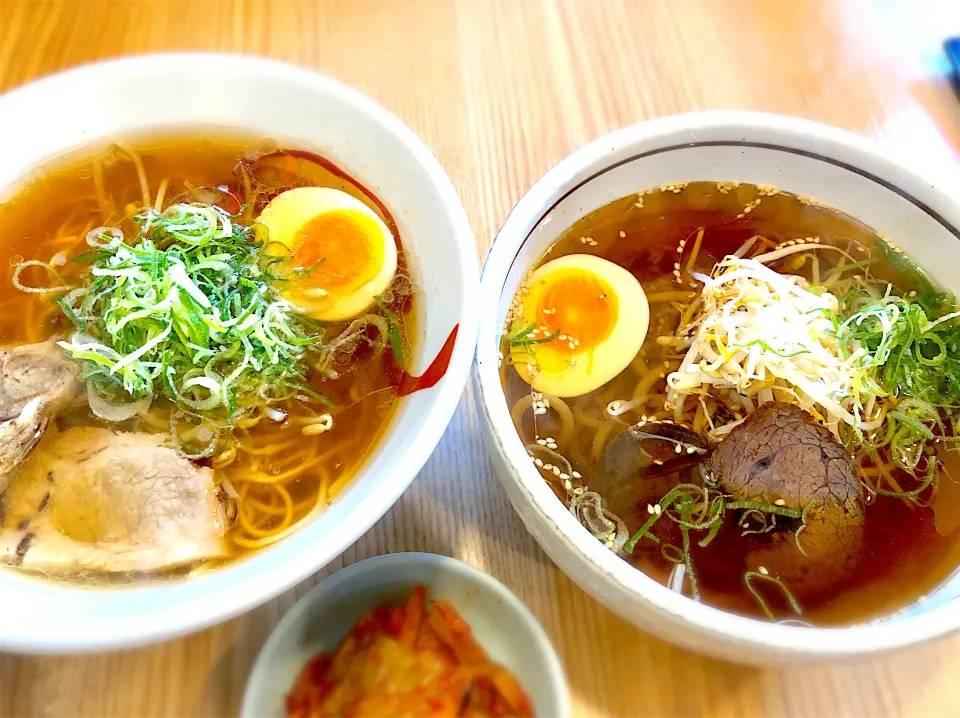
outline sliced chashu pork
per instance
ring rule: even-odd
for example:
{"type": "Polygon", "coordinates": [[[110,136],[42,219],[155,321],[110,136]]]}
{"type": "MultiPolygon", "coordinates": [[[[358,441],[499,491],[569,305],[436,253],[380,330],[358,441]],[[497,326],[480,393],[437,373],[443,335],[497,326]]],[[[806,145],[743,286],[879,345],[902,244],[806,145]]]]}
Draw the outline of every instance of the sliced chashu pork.
{"type": "Polygon", "coordinates": [[[53,339],[46,342],[18,347],[0,351],[0,440],[0,494],[2,494],[18,466],[36,444],[43,432],[49,419],[72,399],[75,393],[79,368],[77,363],[66,356],[53,339]]]}
{"type": "Polygon", "coordinates": [[[118,434],[103,428],[76,428],[46,437],[12,481],[4,498],[5,528],[0,530],[0,562],[53,574],[141,572],[172,568],[224,555],[222,510],[211,469],[193,465],[166,444],[163,435],[128,433],[118,434]]]}
{"type": "Polygon", "coordinates": [[[8,420],[19,416],[32,400],[40,398],[49,411],[55,413],[64,407],[74,396],[79,368],[78,363],[66,356],[54,339],[45,342],[0,350],[0,420],[8,420]]]}

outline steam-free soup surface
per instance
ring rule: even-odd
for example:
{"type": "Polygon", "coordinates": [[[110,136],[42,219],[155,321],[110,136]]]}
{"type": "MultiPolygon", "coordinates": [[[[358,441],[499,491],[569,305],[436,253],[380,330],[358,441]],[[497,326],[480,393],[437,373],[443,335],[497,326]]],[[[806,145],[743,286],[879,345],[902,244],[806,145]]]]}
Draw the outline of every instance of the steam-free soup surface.
{"type": "Polygon", "coordinates": [[[1,458],[0,563],[56,576],[122,580],[209,568],[282,539],[319,514],[345,488],[387,426],[410,346],[413,294],[400,237],[384,203],[324,158],[265,139],[204,131],[130,138],[51,161],[6,197],[0,208],[0,356],[4,366],[0,432],[13,450],[1,458]]]}
{"type": "MultiPolygon", "coordinates": [[[[894,245],[855,220],[821,204],[768,188],[732,183],[695,183],[655,189],[618,200],[584,217],[561,236],[523,282],[510,311],[503,346],[502,380],[518,431],[539,471],[589,531],[647,575],[696,600],[746,615],[791,623],[844,624],[884,617],[918,601],[942,583],[958,565],[957,503],[954,413],[940,383],[916,399],[917,388],[896,385],[898,353],[854,375],[862,401],[837,391],[836,417],[806,393],[781,375],[795,378],[815,360],[834,346],[845,361],[861,344],[865,353],[878,351],[875,318],[919,312],[925,296],[926,320],[917,320],[932,338],[918,349],[944,374],[957,368],[939,352],[939,341],[951,357],[955,333],[953,298],[941,294],[894,245]],[[824,336],[811,338],[811,317],[830,317],[824,336]],[[840,299],[813,311],[799,303],[829,301],[828,291],[840,299]],[[863,312],[845,328],[836,328],[857,310],[863,312]],[[804,331],[785,330],[793,320],[802,324],[804,331]],[[616,266],[591,264],[596,256],[616,266]],[[632,298],[638,283],[646,298],[632,298]]],[[[823,374],[814,384],[830,388],[836,377],[823,374]]]]}

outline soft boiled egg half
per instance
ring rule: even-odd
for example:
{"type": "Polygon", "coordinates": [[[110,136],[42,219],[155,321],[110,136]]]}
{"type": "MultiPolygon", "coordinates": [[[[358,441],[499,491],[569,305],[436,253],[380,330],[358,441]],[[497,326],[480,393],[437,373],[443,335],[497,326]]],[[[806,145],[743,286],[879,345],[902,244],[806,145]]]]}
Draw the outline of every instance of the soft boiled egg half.
{"type": "Polygon", "coordinates": [[[577,397],[593,391],[620,374],[637,355],[646,336],[649,322],[649,305],[641,285],[631,273],[618,265],[594,255],[574,254],[549,261],[534,271],[524,282],[510,337],[511,362],[534,390],[558,397],[577,397]]]}
{"type": "Polygon", "coordinates": [[[343,191],[326,187],[299,187],[282,192],[265,206],[257,221],[269,231],[268,243],[282,243],[290,252],[292,267],[290,286],[283,289],[283,296],[308,316],[323,321],[350,319],[368,309],[391,284],[397,269],[397,249],[393,235],[380,217],[364,203],[343,191]]]}

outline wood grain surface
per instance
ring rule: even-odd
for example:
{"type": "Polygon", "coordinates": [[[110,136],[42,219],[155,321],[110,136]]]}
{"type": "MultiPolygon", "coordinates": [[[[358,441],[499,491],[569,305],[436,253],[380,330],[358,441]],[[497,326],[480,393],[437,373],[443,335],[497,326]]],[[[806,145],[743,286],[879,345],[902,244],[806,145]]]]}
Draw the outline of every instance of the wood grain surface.
{"type": "MultiPolygon", "coordinates": [[[[706,108],[758,109],[813,118],[877,138],[959,186],[960,105],[947,80],[940,44],[949,33],[960,34],[959,0],[646,0],[354,1],[262,0],[0,0],[0,89],[9,89],[37,77],[78,63],[143,51],[202,49],[253,53],[288,60],[336,76],[380,101],[413,128],[436,154],[458,188],[476,233],[480,258],[511,206],[537,177],[568,153],[602,133],[651,117],[706,108]]],[[[588,597],[558,571],[527,534],[497,480],[478,430],[474,399],[469,390],[439,448],[399,503],[345,555],[311,580],[249,614],[194,636],[139,650],[78,657],[0,656],[0,715],[187,716],[235,715],[249,669],[270,628],[315,581],[351,562],[388,551],[417,550],[454,555],[479,566],[508,584],[536,613],[563,657],[577,716],[960,716],[960,636],[889,657],[843,666],[767,669],[729,665],[674,648],[631,627],[588,597]]]]}

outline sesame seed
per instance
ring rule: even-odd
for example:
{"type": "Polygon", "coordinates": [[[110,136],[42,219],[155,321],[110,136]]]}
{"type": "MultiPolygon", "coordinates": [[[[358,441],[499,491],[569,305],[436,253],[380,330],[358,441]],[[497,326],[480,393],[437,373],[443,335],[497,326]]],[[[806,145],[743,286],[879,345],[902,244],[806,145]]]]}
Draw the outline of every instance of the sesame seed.
{"type": "Polygon", "coordinates": [[[656,504],[653,508],[654,512],[657,516],[661,515],[662,511],[662,508],[660,504],[656,504]]]}
{"type": "Polygon", "coordinates": [[[582,477],[582,475],[577,471],[573,471],[572,476],[576,479],[581,479],[582,477]]]}
{"type": "Polygon", "coordinates": [[[619,235],[621,238],[625,238],[626,236],[626,232],[621,230],[619,233],[619,235]]]}
{"type": "Polygon", "coordinates": [[[647,510],[648,514],[653,515],[654,513],[654,508],[652,505],[648,504],[647,506],[647,510]]]}
{"type": "Polygon", "coordinates": [[[785,506],[786,502],[783,498],[779,498],[774,501],[774,505],[779,506],[785,506]]]}
{"type": "Polygon", "coordinates": [[[761,566],[760,566],[758,570],[761,574],[765,576],[770,574],[769,573],[768,571],[765,567],[761,566]]]}

